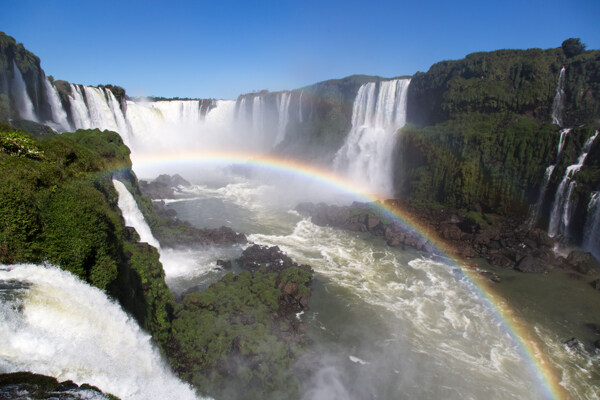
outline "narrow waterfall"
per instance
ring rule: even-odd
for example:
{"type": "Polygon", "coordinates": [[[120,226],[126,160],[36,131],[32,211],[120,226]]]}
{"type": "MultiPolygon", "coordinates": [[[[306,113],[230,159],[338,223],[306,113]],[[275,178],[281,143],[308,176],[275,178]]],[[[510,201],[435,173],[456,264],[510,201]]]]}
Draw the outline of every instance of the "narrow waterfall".
{"type": "Polygon", "coordinates": [[[286,129],[288,124],[289,118],[289,110],[291,95],[289,92],[282,92],[278,97],[277,105],[278,117],[277,134],[274,145],[276,145],[283,141],[285,137],[286,133],[286,129]]]}
{"type": "Polygon", "coordinates": [[[26,84],[17,65],[13,60],[13,72],[12,93],[11,93],[16,105],[18,114],[24,119],[38,122],[35,112],[33,104],[27,92],[26,84]]]}
{"type": "Polygon", "coordinates": [[[58,131],[62,132],[70,130],[71,128],[67,118],[67,114],[62,105],[57,89],[50,82],[46,77],[44,80],[45,89],[47,97],[47,100],[50,106],[52,114],[52,121],[49,121],[49,125],[58,131]]]}
{"type": "Polygon", "coordinates": [[[125,225],[131,227],[135,228],[140,237],[140,242],[145,242],[155,247],[160,250],[160,245],[157,239],[153,235],[140,210],[134,198],[123,183],[113,178],[113,184],[118,194],[118,205],[125,220],[125,225]]]}
{"type": "Polygon", "coordinates": [[[582,245],[584,249],[590,252],[600,261],[600,192],[596,191],[591,193],[590,200],[588,204],[586,222],[584,228],[584,239],[582,245]]]}
{"type": "Polygon", "coordinates": [[[302,105],[303,89],[300,93],[299,97],[298,106],[298,114],[299,122],[302,123],[304,122],[303,119],[302,105]]]}
{"type": "Polygon", "coordinates": [[[555,164],[548,166],[545,172],[544,179],[540,188],[540,192],[536,203],[531,209],[530,216],[528,220],[528,224],[530,228],[534,226],[538,218],[542,208],[548,184],[549,184],[553,172],[560,159],[566,138],[566,137],[571,130],[571,128],[565,128],[560,131],[560,135],[555,164]]]}
{"type": "Polygon", "coordinates": [[[565,105],[565,94],[564,90],[565,82],[565,67],[563,66],[560,71],[553,103],[552,112],[552,123],[561,127],[562,127],[563,121],[562,121],[565,105]]]}
{"type": "Polygon", "coordinates": [[[582,152],[576,163],[567,167],[564,176],[557,189],[552,209],[548,231],[549,237],[554,237],[558,235],[563,236],[568,235],[568,229],[572,215],[573,209],[571,202],[571,195],[577,183],[571,179],[581,169],[594,141],[598,135],[598,130],[586,142],[583,147],[582,152]]]}
{"type": "Polygon", "coordinates": [[[393,167],[392,153],[396,142],[396,131],[406,124],[407,91],[410,83],[410,79],[397,79],[388,81],[373,82],[362,85],[359,89],[353,105],[352,126],[345,143],[337,153],[334,160],[334,168],[371,191],[381,195],[391,195],[393,191],[392,175],[393,167]]]}
{"type": "Polygon", "coordinates": [[[113,114],[118,128],[117,131],[121,136],[124,142],[128,146],[130,146],[130,136],[129,127],[126,121],[125,116],[122,111],[120,105],[118,101],[114,95],[111,90],[103,89],[108,99],[109,106],[113,114]]]}
{"type": "Polygon", "coordinates": [[[88,383],[125,400],[160,399],[198,399],[192,389],[178,379],[169,369],[152,343],[150,336],[140,329],[136,322],[102,291],[80,280],[68,272],[55,267],[31,265],[0,266],[0,280],[2,287],[0,294],[0,372],[28,371],[53,376],[61,381],[71,380],[79,384],[88,383]]]}

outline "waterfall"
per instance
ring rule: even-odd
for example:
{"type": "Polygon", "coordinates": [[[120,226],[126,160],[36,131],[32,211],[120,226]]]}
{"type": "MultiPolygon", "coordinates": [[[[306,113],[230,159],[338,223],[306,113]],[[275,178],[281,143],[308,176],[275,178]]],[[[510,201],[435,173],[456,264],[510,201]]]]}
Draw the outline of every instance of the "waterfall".
{"type": "Polygon", "coordinates": [[[27,92],[26,84],[18,67],[15,61],[13,61],[13,73],[14,73],[12,85],[12,95],[16,105],[18,114],[25,120],[37,121],[33,104],[27,92]]]}
{"type": "Polygon", "coordinates": [[[145,242],[155,247],[160,250],[160,245],[157,239],[153,235],[140,210],[134,198],[123,183],[113,178],[113,184],[118,194],[118,205],[125,220],[125,225],[131,227],[135,228],[140,237],[140,242],[145,242]]]}
{"type": "Polygon", "coordinates": [[[130,141],[129,128],[124,115],[122,111],[119,103],[112,91],[108,89],[104,89],[106,94],[108,98],[109,107],[113,114],[118,128],[117,132],[121,134],[124,142],[127,146],[130,146],[130,141]]]}
{"type": "Polygon", "coordinates": [[[92,128],[91,118],[86,104],[84,100],[83,95],[79,86],[77,85],[70,84],[71,92],[69,96],[70,105],[74,128],[77,129],[87,129],[92,128]]]}
{"type": "Polygon", "coordinates": [[[554,237],[558,235],[564,236],[568,234],[568,229],[573,211],[573,206],[571,203],[571,195],[576,185],[576,181],[572,181],[573,176],[581,169],[594,141],[598,135],[598,130],[586,142],[583,147],[582,152],[575,164],[568,166],[556,192],[549,223],[548,233],[550,237],[554,237]]]}
{"type": "Polygon", "coordinates": [[[107,130],[118,131],[118,126],[116,122],[115,117],[108,103],[103,90],[99,88],[84,86],[83,88],[87,102],[87,107],[89,112],[91,124],[92,127],[102,130],[107,130]]]}
{"type": "Polygon", "coordinates": [[[277,105],[278,117],[277,134],[274,145],[276,145],[283,141],[285,137],[286,133],[286,129],[289,119],[289,107],[291,98],[291,94],[288,92],[282,92],[278,97],[277,105]]]}
{"type": "Polygon", "coordinates": [[[600,260],[600,192],[596,191],[591,193],[590,200],[587,209],[587,216],[584,228],[584,239],[582,246],[585,250],[590,251],[596,258],[600,260]]]}
{"type": "Polygon", "coordinates": [[[528,222],[530,229],[536,223],[542,208],[543,203],[549,182],[552,176],[553,171],[560,160],[566,137],[571,130],[571,128],[565,128],[560,131],[560,135],[555,164],[548,166],[545,172],[544,179],[540,188],[540,191],[538,199],[536,203],[533,207],[528,222]]]}
{"type": "Polygon", "coordinates": [[[58,268],[32,265],[0,266],[0,281],[2,285],[0,292],[0,372],[28,371],[53,376],[60,380],[71,380],[79,384],[88,383],[121,398],[134,400],[175,398],[182,399],[197,399],[191,388],[177,379],[169,369],[152,343],[150,336],[141,330],[135,321],[102,291],[85,283],[69,273],[58,268]]]}
{"type": "Polygon", "coordinates": [[[334,168],[368,189],[381,195],[391,195],[393,191],[393,160],[392,155],[396,139],[396,131],[406,124],[407,91],[410,83],[410,79],[397,79],[395,80],[366,83],[360,87],[353,105],[352,126],[345,143],[337,153],[334,160],[334,168]]]}
{"type": "Polygon", "coordinates": [[[565,67],[563,66],[560,71],[556,89],[555,97],[554,97],[552,109],[552,123],[562,127],[562,121],[565,105],[565,94],[564,90],[565,82],[565,67]]]}
{"type": "Polygon", "coordinates": [[[57,89],[50,82],[47,78],[44,78],[45,92],[46,90],[47,100],[50,106],[52,114],[52,121],[51,125],[57,130],[62,132],[70,130],[71,128],[67,118],[67,114],[62,105],[57,89]]]}
{"type": "Polygon", "coordinates": [[[302,103],[303,90],[302,89],[299,96],[298,107],[298,112],[299,122],[302,123],[303,123],[302,103]]]}

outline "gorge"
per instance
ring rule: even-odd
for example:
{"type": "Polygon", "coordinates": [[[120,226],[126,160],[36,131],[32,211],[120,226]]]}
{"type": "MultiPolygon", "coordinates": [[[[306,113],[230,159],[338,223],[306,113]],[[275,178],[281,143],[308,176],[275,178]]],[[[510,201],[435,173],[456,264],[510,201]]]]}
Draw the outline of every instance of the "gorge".
{"type": "MultiPolygon", "coordinates": [[[[0,36],[0,118],[13,124],[2,128],[2,232],[0,247],[3,335],[11,344],[0,346],[0,372],[30,371],[91,384],[122,398],[193,398],[192,388],[178,381],[159,359],[165,355],[174,370],[202,395],[218,398],[518,398],[597,398],[599,367],[595,342],[598,331],[597,293],[588,284],[598,281],[599,268],[586,251],[598,257],[600,245],[600,140],[596,140],[600,126],[600,52],[593,50],[569,57],[560,49],[501,50],[434,64],[428,72],[390,79],[357,75],[292,90],[243,94],[235,100],[197,99],[132,99],[116,85],[85,86],[47,78],[38,59],[7,35],[0,36]],[[87,328],[80,345],[50,326],[36,327],[27,314],[42,302],[40,314],[50,312],[39,296],[74,285],[70,295],[94,298],[111,312],[80,322],[87,328]],[[65,348],[98,347],[119,359],[86,353],[88,374],[71,372],[82,361],[19,356],[35,347],[19,339],[52,336],[65,348]],[[182,236],[197,237],[224,225],[246,234],[249,241],[273,250],[256,270],[243,268],[250,244],[240,239],[180,245],[182,236]],[[136,176],[150,180],[161,172],[180,173],[192,183],[170,185],[171,192],[150,201],[141,191],[136,176]],[[298,211],[297,205],[304,201],[333,203],[344,221],[322,223],[298,211]],[[118,319],[110,329],[132,336],[131,342],[107,350],[96,334],[104,317],[118,319]],[[443,243],[467,243],[475,258],[459,257],[443,243]],[[544,300],[543,287],[552,287],[566,305],[544,300]],[[382,200],[398,198],[415,211],[409,214],[382,200]],[[110,379],[112,364],[118,365],[128,381],[110,379]],[[120,359],[119,350],[138,355],[143,361],[120,359]],[[522,274],[526,262],[545,275],[522,274]],[[36,279],[51,275],[46,293],[36,279]],[[400,245],[388,246],[376,236],[398,240],[400,245]],[[429,232],[426,215],[439,232],[429,232]],[[572,336],[577,338],[573,346],[561,344],[572,336]],[[58,265],[63,270],[29,263],[58,265]],[[144,388],[146,378],[157,385],[144,388]],[[285,271],[268,269],[281,264],[285,271]],[[501,283],[489,282],[490,273],[501,283]]],[[[49,294],[56,308],[72,310],[69,296],[49,294]]],[[[57,327],[75,335],[75,328],[56,322],[57,327]]]]}

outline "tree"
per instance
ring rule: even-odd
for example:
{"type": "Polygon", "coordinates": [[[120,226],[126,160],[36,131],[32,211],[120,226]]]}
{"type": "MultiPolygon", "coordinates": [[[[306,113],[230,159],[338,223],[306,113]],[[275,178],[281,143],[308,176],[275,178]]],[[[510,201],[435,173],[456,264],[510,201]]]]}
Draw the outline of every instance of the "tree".
{"type": "Polygon", "coordinates": [[[580,38],[569,38],[563,42],[561,46],[565,55],[569,58],[581,54],[585,49],[585,45],[581,43],[580,38]]]}

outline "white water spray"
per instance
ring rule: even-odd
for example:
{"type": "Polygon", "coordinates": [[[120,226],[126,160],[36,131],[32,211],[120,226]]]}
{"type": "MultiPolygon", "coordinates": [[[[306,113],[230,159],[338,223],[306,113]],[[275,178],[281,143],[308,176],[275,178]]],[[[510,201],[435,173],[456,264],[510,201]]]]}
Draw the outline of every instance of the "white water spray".
{"type": "Polygon", "coordinates": [[[600,261],[600,192],[596,191],[591,193],[587,209],[587,216],[584,228],[584,238],[582,246],[585,250],[589,251],[600,261]]]}
{"type": "Polygon", "coordinates": [[[552,123],[562,127],[562,120],[565,106],[565,94],[564,90],[565,80],[565,67],[563,66],[560,71],[553,103],[552,112],[552,123]]]}
{"type": "Polygon", "coordinates": [[[569,226],[573,211],[573,204],[571,204],[571,196],[576,185],[576,182],[572,180],[574,175],[581,169],[594,141],[598,135],[598,130],[586,142],[583,147],[582,151],[576,163],[567,167],[564,176],[557,189],[550,218],[548,233],[550,237],[554,237],[558,235],[563,236],[567,235],[569,226]]]}
{"type": "Polygon", "coordinates": [[[50,106],[52,114],[52,119],[51,123],[57,130],[62,132],[70,130],[71,128],[67,118],[67,114],[63,108],[57,89],[50,82],[46,77],[44,83],[48,102],[50,106]]]}
{"type": "Polygon", "coordinates": [[[278,117],[277,135],[274,144],[276,145],[282,142],[285,137],[286,133],[286,129],[288,124],[289,118],[289,110],[291,95],[289,92],[282,92],[278,97],[277,105],[278,117]]]}
{"type": "Polygon", "coordinates": [[[148,243],[158,249],[160,249],[160,245],[157,239],[153,235],[140,210],[134,198],[123,183],[113,178],[113,184],[118,193],[118,205],[125,220],[125,226],[134,227],[140,237],[140,241],[148,243]]]}
{"type": "Polygon", "coordinates": [[[16,103],[17,111],[21,117],[26,120],[37,121],[33,104],[27,92],[26,85],[19,69],[13,60],[13,74],[14,74],[12,86],[12,95],[16,103]]]}
{"type": "Polygon", "coordinates": [[[55,377],[60,380],[72,380],[79,384],[88,383],[123,399],[197,399],[192,389],[177,379],[165,364],[148,335],[114,302],[110,300],[104,292],[81,281],[69,273],[58,268],[32,265],[15,265],[11,266],[0,266],[0,280],[5,286],[0,293],[2,300],[0,304],[0,372],[30,371],[55,377]]]}
{"type": "Polygon", "coordinates": [[[410,79],[399,79],[390,81],[372,82],[365,84],[360,87],[353,106],[352,127],[344,145],[337,153],[334,162],[335,169],[346,174],[350,178],[372,191],[382,195],[391,195],[393,190],[392,178],[393,174],[393,151],[396,141],[396,131],[406,124],[407,95],[410,79]]]}

